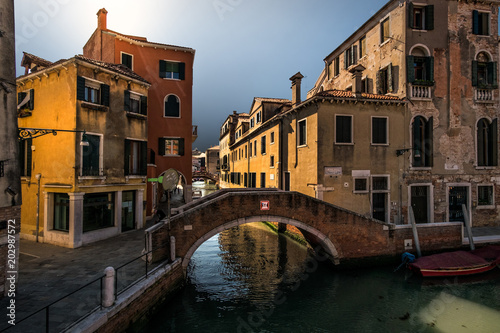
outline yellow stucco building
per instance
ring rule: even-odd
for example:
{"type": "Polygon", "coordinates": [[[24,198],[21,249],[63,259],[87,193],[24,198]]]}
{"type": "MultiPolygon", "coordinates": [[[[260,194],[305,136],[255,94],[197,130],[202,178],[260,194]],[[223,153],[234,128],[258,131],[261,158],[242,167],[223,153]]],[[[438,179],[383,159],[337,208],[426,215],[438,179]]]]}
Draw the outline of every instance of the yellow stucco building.
{"type": "Polygon", "coordinates": [[[52,63],[25,52],[22,64],[26,69],[26,73],[17,79],[18,103],[18,125],[20,129],[21,176],[23,204],[21,214],[23,221],[20,237],[72,248],[113,236],[125,231],[143,227],[145,217],[146,162],[147,148],[147,95],[150,84],[132,71],[122,66],[101,62],[78,56],[52,63]]]}

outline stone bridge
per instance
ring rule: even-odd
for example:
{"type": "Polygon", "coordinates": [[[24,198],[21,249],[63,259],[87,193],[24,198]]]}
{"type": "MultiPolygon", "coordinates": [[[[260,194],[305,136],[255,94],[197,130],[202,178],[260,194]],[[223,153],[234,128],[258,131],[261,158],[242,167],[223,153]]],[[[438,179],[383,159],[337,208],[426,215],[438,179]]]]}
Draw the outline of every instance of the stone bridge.
{"type": "Polygon", "coordinates": [[[192,177],[193,181],[196,179],[207,179],[216,182],[219,180],[219,177],[216,175],[208,172],[196,171],[192,173],[192,177]]]}
{"type": "MultiPolygon", "coordinates": [[[[371,262],[390,259],[393,263],[404,251],[412,252],[413,235],[410,225],[397,225],[384,223],[355,213],[297,192],[291,192],[269,189],[224,189],[211,194],[182,207],[178,210],[178,214],[172,217],[170,223],[165,219],[146,230],[147,249],[162,249],[155,252],[154,261],[171,257],[171,244],[175,250],[175,257],[181,258],[185,270],[192,255],[201,244],[213,236],[227,229],[250,222],[269,221],[289,224],[298,228],[314,249],[327,254],[334,264],[366,264],[371,262]]],[[[462,223],[435,223],[418,225],[418,233],[422,250],[426,252],[460,248],[462,244],[462,223]]]]}

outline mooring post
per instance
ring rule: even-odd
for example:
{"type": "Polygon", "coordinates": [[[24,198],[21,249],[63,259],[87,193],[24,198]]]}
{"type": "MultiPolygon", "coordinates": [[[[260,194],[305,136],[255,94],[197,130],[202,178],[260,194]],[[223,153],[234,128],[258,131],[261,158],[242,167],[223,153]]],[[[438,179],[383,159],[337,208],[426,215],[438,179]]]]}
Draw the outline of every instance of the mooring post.
{"type": "Polygon", "coordinates": [[[115,301],[115,269],[112,267],[107,267],[104,271],[105,276],[104,278],[103,289],[102,296],[103,294],[102,305],[104,307],[109,307],[113,305],[115,301]]]}
{"type": "Polygon", "coordinates": [[[170,236],[170,258],[172,262],[175,261],[176,257],[175,248],[175,243],[176,241],[174,236],[170,236]]]}
{"type": "Polygon", "coordinates": [[[417,227],[415,221],[414,213],[412,208],[413,207],[409,206],[409,213],[410,221],[412,225],[412,229],[415,242],[415,244],[418,258],[419,257],[421,257],[421,253],[418,235],[417,227]]]}
{"type": "Polygon", "coordinates": [[[475,247],[473,239],[472,230],[468,213],[465,204],[462,204],[462,210],[464,217],[464,223],[466,227],[469,241],[470,247],[471,251],[475,250],[475,247]]]}

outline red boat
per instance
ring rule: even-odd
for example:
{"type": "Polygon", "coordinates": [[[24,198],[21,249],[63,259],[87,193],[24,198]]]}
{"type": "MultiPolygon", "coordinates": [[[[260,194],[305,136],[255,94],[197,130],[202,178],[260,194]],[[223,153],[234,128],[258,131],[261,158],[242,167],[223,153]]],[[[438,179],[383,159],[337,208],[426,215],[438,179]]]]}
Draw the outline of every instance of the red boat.
{"type": "Polygon", "coordinates": [[[413,262],[408,264],[409,268],[413,271],[420,274],[425,277],[434,277],[457,276],[476,274],[489,271],[500,265],[500,246],[488,246],[472,251],[458,251],[436,254],[422,257],[417,259],[413,262]]]}

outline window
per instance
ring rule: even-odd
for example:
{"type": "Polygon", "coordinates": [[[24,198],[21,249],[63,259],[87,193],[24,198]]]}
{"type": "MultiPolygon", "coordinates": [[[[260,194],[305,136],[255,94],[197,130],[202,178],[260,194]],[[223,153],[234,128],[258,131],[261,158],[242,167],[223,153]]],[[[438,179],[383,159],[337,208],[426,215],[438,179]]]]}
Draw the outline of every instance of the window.
{"type": "Polygon", "coordinates": [[[490,34],[489,27],[489,13],[487,12],[480,12],[474,9],[473,14],[473,34],[478,35],[488,35],[490,34]]]}
{"type": "Polygon", "coordinates": [[[475,61],[472,62],[472,85],[481,89],[492,89],[497,88],[497,62],[491,62],[489,55],[485,52],[480,52],[477,56],[475,61]]]}
{"type": "Polygon", "coordinates": [[[353,193],[368,193],[368,178],[364,177],[365,178],[354,178],[354,189],[353,193]]]}
{"type": "Polygon", "coordinates": [[[381,38],[381,44],[389,40],[390,36],[390,32],[389,17],[385,18],[380,24],[381,38]]]}
{"type": "Polygon", "coordinates": [[[336,115],[335,120],[335,126],[336,124],[335,131],[336,141],[334,141],[338,144],[349,144],[353,143],[352,136],[352,116],[348,116],[336,115]]]}
{"type": "Polygon", "coordinates": [[[254,151],[253,156],[257,156],[257,140],[255,140],[254,143],[254,151]]]}
{"type": "Polygon", "coordinates": [[[136,141],[125,139],[124,162],[124,175],[140,175],[145,176],[147,173],[147,142],[143,141],[136,141]]]}
{"type": "Polygon", "coordinates": [[[102,174],[101,161],[102,152],[101,151],[101,136],[97,135],[85,134],[85,138],[89,144],[86,146],[81,146],[82,152],[82,157],[81,176],[99,176],[102,174]]]}
{"type": "Polygon", "coordinates": [[[493,208],[494,206],[494,187],[491,185],[478,185],[478,208],[487,208],[484,206],[489,206],[493,208]]]}
{"type": "Polygon", "coordinates": [[[497,166],[498,155],[497,142],[497,118],[491,122],[487,119],[483,118],[478,121],[477,126],[477,166],[497,166]]]}
{"type": "Polygon", "coordinates": [[[247,157],[247,146],[245,146],[245,150],[244,155],[246,159],[247,157]]]}
{"type": "Polygon", "coordinates": [[[54,193],[54,213],[53,230],[69,232],[69,223],[70,217],[69,219],[70,210],[69,195],[65,193],[54,193]]]}
{"type": "Polygon", "coordinates": [[[373,176],[372,179],[371,190],[372,188],[372,218],[385,222],[388,222],[389,210],[389,176],[373,176]]]}
{"type": "Polygon", "coordinates": [[[409,11],[409,15],[408,19],[410,28],[418,30],[434,30],[434,5],[424,6],[418,6],[411,3],[408,4],[409,11]]]}
{"type": "Polygon", "coordinates": [[[413,167],[432,167],[433,153],[433,119],[432,117],[427,120],[423,116],[418,116],[414,118],[412,128],[412,138],[413,142],[412,147],[412,163],[413,167]]]}
{"type": "Polygon", "coordinates": [[[260,123],[262,120],[262,114],[260,110],[256,115],[256,123],[260,123]]]}
{"type": "Polygon", "coordinates": [[[34,108],[34,89],[31,89],[26,91],[18,93],[17,110],[33,110],[34,108]]]}
{"type": "Polygon", "coordinates": [[[249,144],[249,154],[251,158],[253,156],[252,152],[254,151],[252,149],[253,145],[251,141],[249,144]]]}
{"type": "Polygon", "coordinates": [[[369,93],[369,79],[367,78],[363,78],[361,81],[361,92],[364,93],[369,93]]]}
{"type": "Polygon", "coordinates": [[[31,176],[32,154],[32,140],[33,139],[29,138],[28,139],[20,140],[19,142],[20,164],[20,175],[23,176],[29,177],[31,176]]]}
{"type": "Polygon", "coordinates": [[[262,136],[261,139],[261,154],[264,155],[266,154],[266,136],[262,136]]]}
{"type": "Polygon", "coordinates": [[[138,94],[130,91],[125,89],[124,94],[124,111],[138,114],[147,115],[147,97],[138,94]]]}
{"type": "Polygon", "coordinates": [[[364,36],[360,38],[359,43],[359,57],[361,58],[367,54],[366,43],[366,36],[364,36]]]}
{"type": "Polygon", "coordinates": [[[265,188],[266,186],[266,173],[261,173],[260,176],[260,186],[261,188],[265,188]]]}
{"type": "Polygon", "coordinates": [[[133,68],[133,59],[132,55],[122,52],[121,53],[121,64],[122,64],[132,70],[133,68]]]}
{"type": "Polygon", "coordinates": [[[122,221],[121,230],[122,232],[131,230],[135,229],[135,191],[122,191],[122,221]]]}
{"type": "Polygon", "coordinates": [[[339,75],[340,71],[340,58],[338,57],[337,56],[334,60],[334,76],[335,76],[339,75]]]}
{"type": "Polygon", "coordinates": [[[86,232],[111,227],[114,225],[114,193],[86,193],[83,202],[83,232],[86,232]]]}
{"type": "Polygon", "coordinates": [[[270,144],[274,144],[275,141],[274,136],[274,132],[271,132],[270,135],[270,144]]]}
{"type": "Polygon", "coordinates": [[[387,124],[388,122],[388,118],[384,117],[372,117],[372,144],[388,144],[388,128],[387,124]]]}
{"type": "Polygon", "coordinates": [[[256,173],[249,173],[248,186],[250,188],[256,188],[256,173]]]}
{"type": "Polygon", "coordinates": [[[304,119],[298,122],[298,146],[305,146],[307,143],[307,136],[306,119],[304,119]]]}
{"type": "Polygon", "coordinates": [[[179,62],[172,62],[168,61],[160,60],[159,65],[159,74],[160,78],[174,79],[183,80],[185,79],[185,63],[179,62]]]}
{"type": "Polygon", "coordinates": [[[180,102],[178,97],[172,94],[165,97],[164,115],[165,117],[169,117],[180,118],[180,102]]]}
{"type": "Polygon", "coordinates": [[[407,75],[409,83],[415,83],[421,85],[433,85],[434,83],[433,69],[434,69],[434,57],[418,56],[409,55],[407,58],[407,75]]]}
{"type": "Polygon", "coordinates": [[[159,138],[159,153],[163,156],[184,156],[184,139],[182,138],[159,138]]]}
{"type": "Polygon", "coordinates": [[[255,119],[252,117],[250,120],[250,128],[253,128],[255,125],[255,119]]]}
{"type": "Polygon", "coordinates": [[[271,155],[270,158],[270,168],[274,168],[275,160],[275,159],[274,155],[271,155]]]}
{"type": "Polygon", "coordinates": [[[382,69],[377,72],[377,93],[379,94],[383,94],[392,93],[393,91],[393,85],[392,64],[388,64],[390,65],[382,69]]]}
{"type": "Polygon", "coordinates": [[[110,90],[109,85],[104,84],[97,81],[78,76],[77,79],[77,99],[87,102],[95,104],[99,104],[105,106],[109,106],[110,90]]]}
{"type": "Polygon", "coordinates": [[[357,59],[357,47],[356,45],[352,45],[351,47],[347,49],[344,53],[344,68],[346,69],[350,66],[356,63],[357,59]]]}

